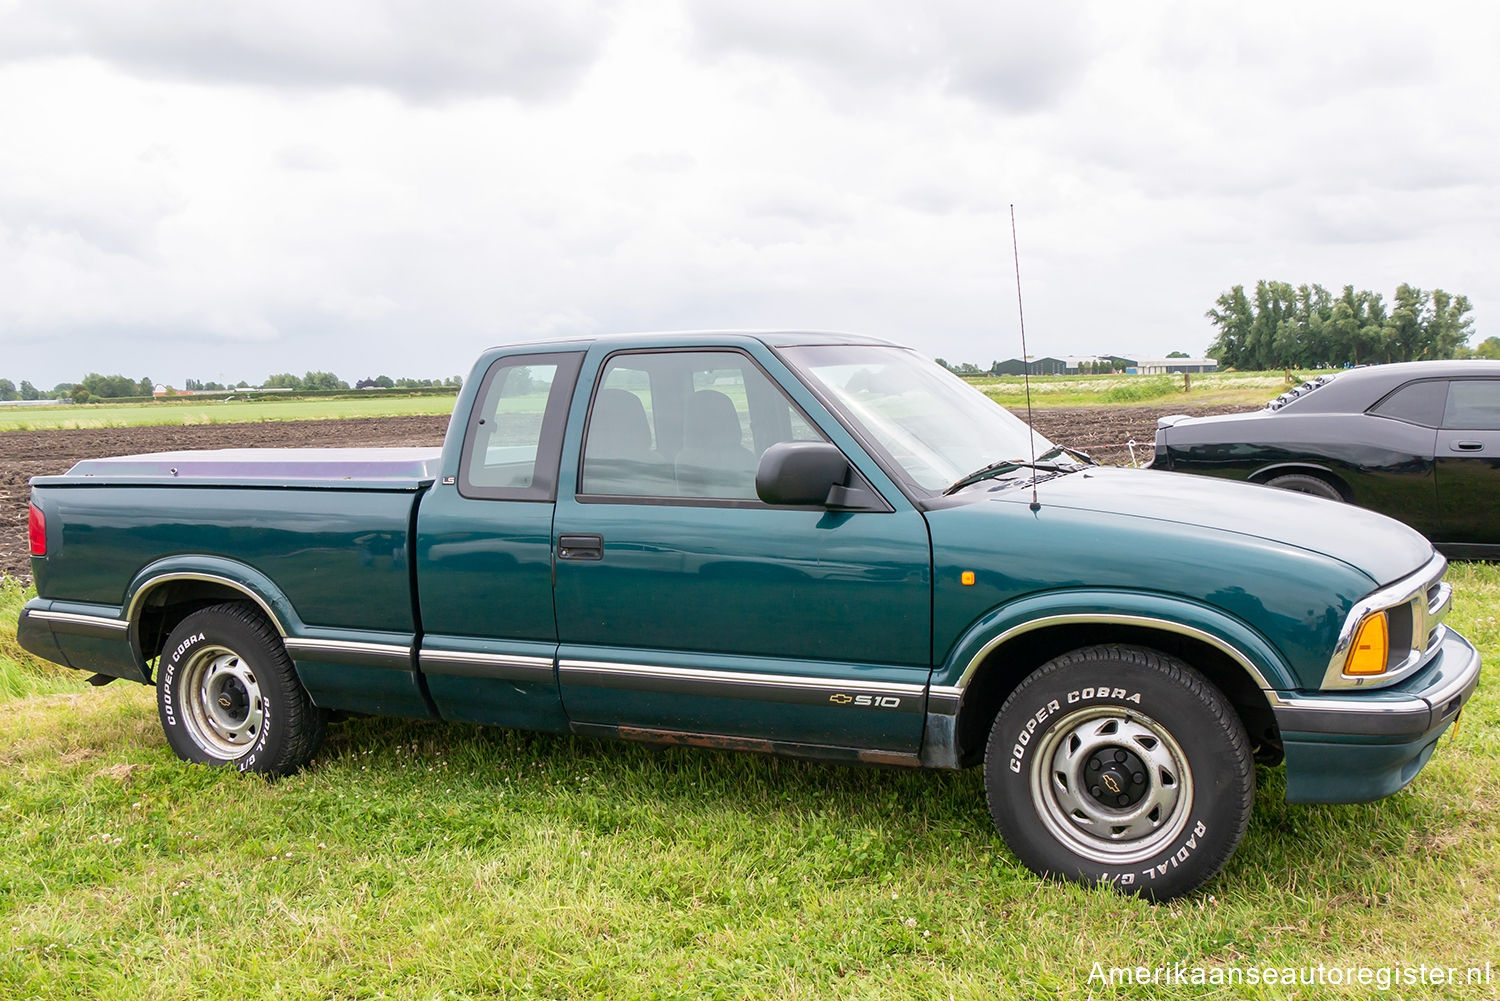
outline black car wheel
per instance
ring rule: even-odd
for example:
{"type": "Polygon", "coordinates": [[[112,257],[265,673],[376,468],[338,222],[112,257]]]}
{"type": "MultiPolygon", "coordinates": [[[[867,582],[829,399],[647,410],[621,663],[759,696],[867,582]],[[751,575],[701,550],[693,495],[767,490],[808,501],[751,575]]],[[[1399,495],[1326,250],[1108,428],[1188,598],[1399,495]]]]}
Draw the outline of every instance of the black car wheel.
{"type": "Polygon", "coordinates": [[[1194,890],[1220,870],[1235,850],[1248,824],[1254,789],[1253,756],[1244,727],[1224,696],[1198,672],[1177,659],[1137,646],[1097,646],[1074,651],[1052,660],[1026,679],[1004,703],[992,728],[985,757],[985,782],[992,818],[1019,860],[1038,874],[1084,882],[1108,882],[1120,890],[1160,901],[1194,890]]]}
{"type": "Polygon", "coordinates": [[[240,770],[279,775],[295,772],[308,762],[321,743],[326,730],[327,713],[314,705],[302,686],[280,637],[259,613],[239,604],[221,604],[189,614],[169,635],[159,662],[157,682],[159,715],[169,745],[178,756],[193,763],[234,766],[240,770]]]}
{"type": "Polygon", "coordinates": [[[1269,486],[1308,494],[1339,502],[1344,500],[1342,494],[1328,481],[1310,474],[1288,474],[1269,479],[1265,484],[1269,486]]]}

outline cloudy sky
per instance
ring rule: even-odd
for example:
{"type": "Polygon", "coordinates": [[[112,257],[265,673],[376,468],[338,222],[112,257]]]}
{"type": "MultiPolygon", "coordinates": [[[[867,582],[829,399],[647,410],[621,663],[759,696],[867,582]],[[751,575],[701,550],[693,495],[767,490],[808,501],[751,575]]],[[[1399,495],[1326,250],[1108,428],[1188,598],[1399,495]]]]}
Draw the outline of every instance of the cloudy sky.
{"type": "Polygon", "coordinates": [[[92,370],[179,384],[189,378],[256,382],[272,371],[330,369],[345,378],[463,374],[479,348],[506,340],[637,329],[788,327],[872,332],[954,360],[990,361],[1019,353],[1008,205],[1017,207],[1029,345],[1034,354],[1202,352],[1213,336],[1202,315],[1224,288],[1264,277],[1391,292],[1402,280],[1471,296],[1479,339],[1494,333],[1500,302],[1499,6],[1489,3],[1013,3],[994,0],[321,0],[0,0],[0,376],[48,387],[92,370]]]}

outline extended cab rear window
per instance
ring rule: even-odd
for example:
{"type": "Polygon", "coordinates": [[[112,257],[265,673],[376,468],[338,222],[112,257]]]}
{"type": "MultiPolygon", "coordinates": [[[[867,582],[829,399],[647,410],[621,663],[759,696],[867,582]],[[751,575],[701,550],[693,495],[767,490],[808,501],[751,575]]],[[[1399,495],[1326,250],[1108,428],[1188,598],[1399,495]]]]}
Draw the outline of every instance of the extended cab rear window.
{"type": "Polygon", "coordinates": [[[554,501],[567,408],[583,355],[570,352],[501,357],[486,372],[466,429],[458,481],[459,494],[468,498],[554,501]]]}

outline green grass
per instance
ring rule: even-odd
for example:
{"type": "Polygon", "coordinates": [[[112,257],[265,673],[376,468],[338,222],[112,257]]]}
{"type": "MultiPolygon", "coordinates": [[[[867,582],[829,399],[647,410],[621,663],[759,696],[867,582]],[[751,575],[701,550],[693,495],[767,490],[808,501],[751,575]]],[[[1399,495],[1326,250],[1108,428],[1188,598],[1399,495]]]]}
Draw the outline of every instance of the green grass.
{"type": "Polygon", "coordinates": [[[83,674],[37,659],[23,650],[16,641],[14,625],[26,600],[35,596],[34,588],[23,588],[14,580],[0,576],[0,708],[8,700],[82,689],[83,674]]]}
{"type": "MultiPolygon", "coordinates": [[[[1085,375],[1033,376],[1030,380],[1032,403],[1036,408],[1114,405],[1134,405],[1171,399],[1197,406],[1222,405],[1256,409],[1292,386],[1298,385],[1316,373],[1293,371],[1291,384],[1283,372],[1231,372],[1191,375],[1190,389],[1184,391],[1184,377],[1180,375],[1085,375]]],[[[1025,382],[1018,376],[973,378],[969,381],[1007,408],[1025,408],[1025,382]]]]}
{"type": "MultiPolygon", "coordinates": [[[[337,726],[312,769],[277,783],[177,762],[160,737],[151,691],[124,683],[6,701],[0,714],[0,997],[109,999],[602,997],[679,998],[1368,997],[1374,990],[1113,988],[1088,981],[1095,960],[1107,965],[1480,965],[1500,958],[1500,697],[1487,676],[1456,734],[1409,789],[1375,805],[1294,807],[1281,802],[1281,771],[1262,769],[1250,833],[1226,871],[1198,896],[1157,907],[1103,890],[1040,883],[1017,864],[989,824],[979,775],[857,769],[689,749],[653,751],[642,746],[429,722],[363,718],[337,726]]],[[[1500,567],[1458,564],[1449,572],[1458,594],[1449,623],[1478,642],[1491,665],[1500,657],[1500,567]]],[[[1387,997],[1493,997],[1494,985],[1396,989],[1387,997]]],[[[5,615],[20,597],[5,591],[5,615]]]]}
{"type": "Polygon", "coordinates": [[[207,399],[193,402],[105,404],[48,407],[0,408],[0,431],[209,424],[419,415],[448,415],[453,411],[455,395],[396,396],[373,395],[369,398],[237,400],[207,399]]]}

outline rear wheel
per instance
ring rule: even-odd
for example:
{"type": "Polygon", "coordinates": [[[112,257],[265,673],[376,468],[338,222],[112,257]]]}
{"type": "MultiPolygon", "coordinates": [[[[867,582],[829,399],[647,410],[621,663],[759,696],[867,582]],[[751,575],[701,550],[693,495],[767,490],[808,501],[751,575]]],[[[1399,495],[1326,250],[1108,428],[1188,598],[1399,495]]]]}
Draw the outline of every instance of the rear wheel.
{"type": "Polygon", "coordinates": [[[239,604],[223,604],[198,611],[184,618],[168,637],[159,663],[157,681],[159,714],[168,743],[179,757],[191,762],[214,765],[232,765],[240,770],[279,775],[295,772],[307,763],[320,745],[326,731],[327,713],[313,705],[297,677],[293,664],[278,634],[261,615],[239,604]]]}
{"type": "Polygon", "coordinates": [[[1021,862],[1039,874],[1085,882],[1108,882],[1123,891],[1163,900],[1193,890],[1218,872],[1231,856],[1247,827],[1253,796],[1253,756],[1244,728],[1223,695],[1190,666],[1151,649],[1098,645],[1055,658],[1024,681],[1006,701],[992,728],[985,759],[985,782],[992,818],[1021,862]]]}
{"type": "Polygon", "coordinates": [[[1265,485],[1308,494],[1339,502],[1345,500],[1339,490],[1326,480],[1310,474],[1287,474],[1267,480],[1265,485]]]}

